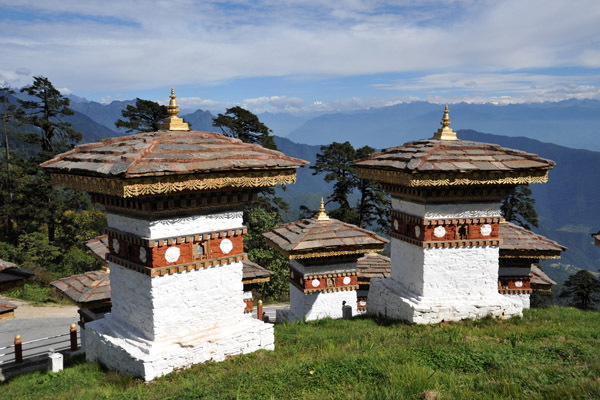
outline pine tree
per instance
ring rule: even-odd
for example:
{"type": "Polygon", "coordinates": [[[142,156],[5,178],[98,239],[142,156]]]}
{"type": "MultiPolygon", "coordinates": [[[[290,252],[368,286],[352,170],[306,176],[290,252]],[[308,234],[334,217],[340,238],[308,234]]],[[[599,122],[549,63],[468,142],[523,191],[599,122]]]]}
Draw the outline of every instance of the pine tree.
{"type": "Polygon", "coordinates": [[[40,161],[48,159],[57,154],[66,150],[82,139],[82,135],[71,128],[71,124],[62,119],[75,113],[68,107],[70,103],[68,98],[63,97],[60,93],[46,77],[36,75],[32,85],[22,88],[20,91],[32,97],[27,100],[18,99],[22,110],[19,117],[23,124],[31,125],[39,129],[40,134],[24,134],[23,138],[31,144],[37,143],[41,144],[40,161]]]}
{"type": "Polygon", "coordinates": [[[336,202],[340,207],[329,212],[331,217],[363,227],[375,224],[379,224],[381,230],[387,230],[388,224],[387,212],[390,206],[388,197],[378,184],[371,181],[360,179],[356,176],[356,172],[353,162],[366,157],[374,152],[373,148],[365,146],[356,150],[349,142],[341,143],[334,142],[329,145],[321,147],[321,151],[317,156],[315,164],[309,168],[313,170],[313,175],[325,174],[324,178],[325,182],[334,182],[333,192],[328,198],[327,203],[336,202]],[[352,207],[349,196],[358,191],[359,199],[357,205],[352,207]]]}
{"type": "Polygon", "coordinates": [[[501,206],[501,210],[503,217],[507,220],[530,230],[531,226],[538,227],[538,216],[534,206],[535,206],[535,200],[532,196],[532,192],[527,185],[520,185],[515,188],[514,192],[505,198],[501,206]]]}
{"type": "Polygon", "coordinates": [[[225,114],[219,114],[213,121],[213,126],[219,127],[224,135],[230,137],[237,138],[247,143],[256,143],[261,145],[266,148],[276,150],[278,150],[273,138],[272,132],[267,126],[263,124],[255,114],[238,106],[236,106],[226,110],[225,114]]]}
{"type": "Polygon", "coordinates": [[[559,297],[572,299],[570,305],[583,310],[593,309],[596,301],[598,301],[600,293],[600,281],[592,275],[589,271],[583,270],[579,270],[574,274],[570,275],[568,279],[564,284],[564,288],[559,297]]]}
{"type": "Polygon", "coordinates": [[[126,109],[122,110],[122,115],[126,120],[119,119],[115,123],[116,128],[126,128],[126,133],[139,132],[152,132],[160,130],[160,124],[169,116],[167,106],[158,104],[157,102],[136,98],[135,106],[131,105],[127,105],[126,109]]]}

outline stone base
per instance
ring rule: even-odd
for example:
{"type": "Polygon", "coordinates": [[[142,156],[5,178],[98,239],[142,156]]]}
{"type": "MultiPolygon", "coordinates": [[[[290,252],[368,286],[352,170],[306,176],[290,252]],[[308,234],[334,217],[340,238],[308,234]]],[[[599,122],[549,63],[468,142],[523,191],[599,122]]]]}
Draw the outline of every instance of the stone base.
{"type": "Polygon", "coordinates": [[[508,318],[516,316],[522,317],[523,303],[518,299],[513,299],[505,297],[496,292],[485,298],[442,298],[422,297],[408,291],[402,285],[390,278],[372,279],[368,299],[368,313],[377,315],[396,320],[401,320],[416,324],[431,324],[446,321],[457,321],[465,319],[480,319],[489,315],[495,317],[508,318]]]}
{"type": "Polygon", "coordinates": [[[529,309],[530,307],[530,294],[504,294],[502,295],[508,298],[517,300],[521,302],[523,307],[523,309],[529,309]]]}
{"type": "MultiPolygon", "coordinates": [[[[250,353],[261,349],[274,350],[274,338],[273,325],[241,315],[238,319],[225,322],[213,327],[185,336],[174,336],[156,341],[149,341],[136,336],[119,326],[108,315],[103,319],[88,323],[85,330],[86,354],[87,360],[99,362],[111,370],[141,378],[148,381],[176,370],[210,360],[221,361],[233,355],[250,353]]],[[[173,327],[173,332],[177,333],[177,327],[173,327]]]]}
{"type": "Polygon", "coordinates": [[[289,308],[285,308],[287,309],[277,309],[276,312],[276,323],[280,323],[291,322],[290,317],[291,313],[289,308]]]}

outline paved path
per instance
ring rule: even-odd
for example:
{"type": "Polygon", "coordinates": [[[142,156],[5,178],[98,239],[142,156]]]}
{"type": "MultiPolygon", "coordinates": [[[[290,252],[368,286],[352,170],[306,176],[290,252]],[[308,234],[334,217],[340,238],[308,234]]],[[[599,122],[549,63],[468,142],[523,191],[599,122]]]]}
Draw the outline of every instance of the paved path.
{"type": "MultiPolygon", "coordinates": [[[[7,299],[12,303],[18,306],[16,310],[14,319],[4,321],[0,321],[0,348],[7,346],[13,345],[15,336],[20,333],[23,343],[38,339],[61,335],[69,334],[70,325],[77,322],[79,319],[76,306],[58,306],[54,305],[46,306],[33,306],[25,302],[12,299],[7,299]]],[[[69,340],[69,336],[51,339],[22,346],[25,357],[35,353],[47,352],[49,348],[57,349],[65,346],[64,342],[69,340]]],[[[12,353],[15,350],[11,349],[1,349],[0,354],[4,354],[8,352],[12,353]]],[[[6,356],[4,357],[0,356],[0,360],[5,360],[6,356]]]]}

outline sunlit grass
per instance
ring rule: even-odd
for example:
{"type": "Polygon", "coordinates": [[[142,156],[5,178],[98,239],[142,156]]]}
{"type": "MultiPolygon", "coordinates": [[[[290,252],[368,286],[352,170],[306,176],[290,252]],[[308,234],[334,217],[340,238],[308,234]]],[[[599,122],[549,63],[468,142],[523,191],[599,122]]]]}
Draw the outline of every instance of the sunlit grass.
{"type": "Polygon", "coordinates": [[[96,364],[77,359],[63,371],[53,375],[34,373],[18,377],[0,387],[0,398],[13,399],[100,399],[105,398],[128,399],[194,399],[198,398],[223,399],[285,399],[296,398],[329,399],[347,398],[392,399],[422,398],[425,393],[447,399],[533,399],[600,398],[600,313],[563,308],[526,311],[523,319],[502,320],[488,319],[431,326],[413,326],[389,321],[364,318],[352,320],[325,320],[308,323],[276,325],[276,350],[235,357],[220,363],[207,363],[168,375],[148,384],[132,378],[105,371],[96,364]]]}

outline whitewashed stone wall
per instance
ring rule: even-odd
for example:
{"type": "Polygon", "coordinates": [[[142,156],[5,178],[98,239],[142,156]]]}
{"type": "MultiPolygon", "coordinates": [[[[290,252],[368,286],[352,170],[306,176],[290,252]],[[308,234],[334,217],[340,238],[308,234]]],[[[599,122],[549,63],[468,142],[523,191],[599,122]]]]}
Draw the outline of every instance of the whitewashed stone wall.
{"type": "MultiPolygon", "coordinates": [[[[152,278],[110,262],[111,276],[112,312],[103,319],[86,324],[85,334],[86,356],[89,360],[97,360],[109,368],[149,380],[192,364],[212,360],[219,361],[236,354],[247,353],[262,349],[272,350],[274,346],[273,325],[247,317],[244,313],[242,274],[242,261],[223,265],[152,278]]],[[[109,214],[109,227],[152,239],[240,228],[242,224],[241,211],[220,214],[151,221],[119,216],[114,214],[109,214]]]]}
{"type": "Polygon", "coordinates": [[[109,227],[150,239],[162,238],[208,232],[239,228],[243,225],[243,211],[226,211],[212,214],[159,219],[155,220],[149,220],[134,218],[116,214],[107,213],[107,219],[109,227]]]}
{"type": "Polygon", "coordinates": [[[503,294],[503,296],[513,299],[518,299],[522,304],[523,309],[529,309],[530,307],[530,294],[503,294]]]}
{"type": "Polygon", "coordinates": [[[492,218],[501,216],[499,202],[456,203],[436,204],[425,204],[409,202],[392,197],[392,208],[397,211],[405,213],[410,215],[422,217],[427,219],[448,218],[492,218]]]}
{"type": "Polygon", "coordinates": [[[357,315],[357,296],[355,290],[326,293],[320,293],[306,294],[291,283],[290,285],[290,304],[289,321],[296,321],[306,319],[307,321],[326,318],[327,317],[334,319],[342,318],[343,314],[342,310],[343,302],[352,307],[352,314],[357,315]]]}
{"type": "MultiPolygon", "coordinates": [[[[392,238],[391,243],[391,278],[371,280],[368,302],[368,312],[416,323],[432,323],[470,318],[479,318],[489,315],[500,317],[522,316],[522,301],[504,297],[498,293],[499,246],[481,246],[450,248],[422,248],[397,239],[392,238]]],[[[433,204],[416,204],[392,197],[393,208],[411,215],[426,218],[500,217],[499,203],[433,204]]]]}

